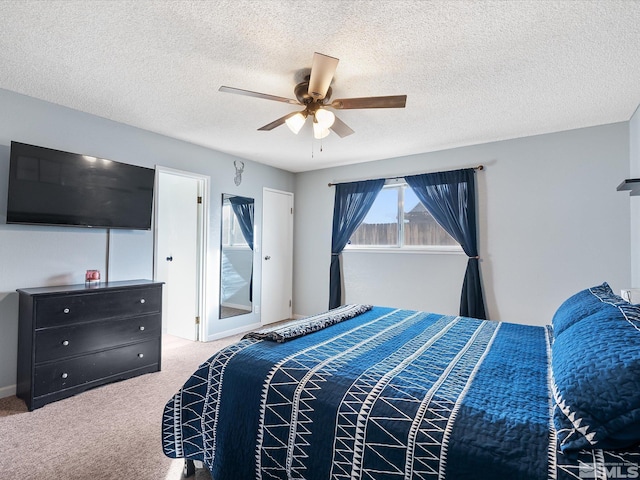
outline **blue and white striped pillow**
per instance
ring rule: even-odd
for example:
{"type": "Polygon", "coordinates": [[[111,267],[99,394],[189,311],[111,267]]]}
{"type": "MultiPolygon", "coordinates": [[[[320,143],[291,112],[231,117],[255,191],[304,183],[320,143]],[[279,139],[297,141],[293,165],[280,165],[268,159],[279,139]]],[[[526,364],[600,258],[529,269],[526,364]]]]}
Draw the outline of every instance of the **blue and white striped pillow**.
{"type": "Polygon", "coordinates": [[[605,281],[603,284],[590,288],[581,291],[568,298],[558,309],[554,315],[552,322],[554,337],[557,337],[573,325],[585,318],[599,311],[606,304],[611,304],[616,305],[624,300],[620,297],[615,295],[608,284],[605,281]]]}
{"type": "Polygon", "coordinates": [[[631,304],[621,299],[616,303],[603,303],[598,310],[565,329],[563,334],[556,337],[552,349],[553,392],[555,401],[554,420],[561,449],[566,452],[582,449],[617,449],[640,445],[640,306],[631,304]]]}

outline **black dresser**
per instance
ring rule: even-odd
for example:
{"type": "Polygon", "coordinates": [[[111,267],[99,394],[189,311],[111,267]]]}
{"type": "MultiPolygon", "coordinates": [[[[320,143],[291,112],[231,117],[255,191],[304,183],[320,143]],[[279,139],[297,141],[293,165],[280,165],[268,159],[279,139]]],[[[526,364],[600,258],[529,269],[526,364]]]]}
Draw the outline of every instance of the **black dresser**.
{"type": "Polygon", "coordinates": [[[145,280],[128,281],[102,283],[97,286],[77,285],[19,289],[19,330],[17,384],[17,396],[25,401],[29,411],[100,385],[160,370],[161,364],[162,300],[162,283],[145,280]]]}

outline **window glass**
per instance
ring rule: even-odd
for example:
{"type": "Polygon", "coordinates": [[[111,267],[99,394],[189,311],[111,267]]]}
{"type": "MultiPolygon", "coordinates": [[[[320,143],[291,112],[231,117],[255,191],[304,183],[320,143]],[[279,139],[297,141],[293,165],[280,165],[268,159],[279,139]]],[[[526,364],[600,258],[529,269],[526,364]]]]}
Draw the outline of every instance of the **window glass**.
{"type": "Polygon", "coordinates": [[[350,240],[350,247],[364,247],[419,248],[444,247],[448,249],[452,247],[460,248],[458,243],[439,225],[419,200],[411,188],[405,184],[386,186],[381,190],[363,222],[354,233],[350,240]]]}
{"type": "Polygon", "coordinates": [[[398,242],[398,198],[399,190],[396,188],[383,188],[379,193],[370,210],[362,223],[354,233],[350,240],[350,245],[373,246],[397,246],[398,242]]]}

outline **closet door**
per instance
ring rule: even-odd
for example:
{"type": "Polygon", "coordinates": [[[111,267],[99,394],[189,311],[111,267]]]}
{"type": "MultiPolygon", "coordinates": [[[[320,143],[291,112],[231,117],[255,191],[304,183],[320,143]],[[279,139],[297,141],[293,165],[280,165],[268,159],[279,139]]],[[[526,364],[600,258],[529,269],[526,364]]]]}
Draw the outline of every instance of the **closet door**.
{"type": "Polygon", "coordinates": [[[262,289],[261,300],[262,306],[261,321],[263,325],[291,318],[292,312],[293,243],[293,193],[285,192],[264,188],[263,193],[262,250],[262,289]]]}
{"type": "Polygon", "coordinates": [[[197,340],[203,326],[197,322],[203,310],[202,293],[204,268],[203,249],[206,243],[204,226],[205,218],[202,200],[205,178],[194,174],[158,167],[157,209],[156,214],[156,280],[164,282],[163,314],[163,332],[190,340],[197,340]]]}

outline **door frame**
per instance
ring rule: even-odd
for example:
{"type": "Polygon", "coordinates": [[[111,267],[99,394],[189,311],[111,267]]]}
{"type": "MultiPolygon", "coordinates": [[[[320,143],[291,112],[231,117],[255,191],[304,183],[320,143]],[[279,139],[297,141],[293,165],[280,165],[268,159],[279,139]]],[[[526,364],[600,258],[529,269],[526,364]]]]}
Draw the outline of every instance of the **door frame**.
{"type": "Polygon", "coordinates": [[[160,194],[159,181],[160,174],[166,174],[180,176],[194,179],[198,181],[198,191],[202,199],[201,206],[198,210],[197,255],[197,263],[196,267],[197,275],[197,282],[196,293],[198,297],[197,302],[196,314],[201,318],[197,331],[196,341],[207,341],[206,335],[207,329],[207,298],[206,294],[207,270],[208,235],[209,227],[209,198],[210,180],[209,176],[162,166],[156,165],[154,204],[154,222],[153,277],[156,281],[159,260],[158,251],[158,217],[157,212],[160,194]]]}

